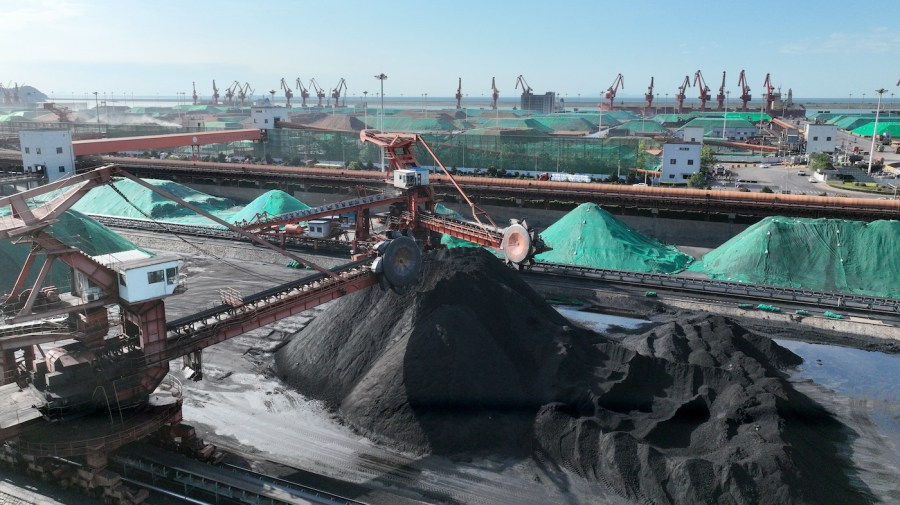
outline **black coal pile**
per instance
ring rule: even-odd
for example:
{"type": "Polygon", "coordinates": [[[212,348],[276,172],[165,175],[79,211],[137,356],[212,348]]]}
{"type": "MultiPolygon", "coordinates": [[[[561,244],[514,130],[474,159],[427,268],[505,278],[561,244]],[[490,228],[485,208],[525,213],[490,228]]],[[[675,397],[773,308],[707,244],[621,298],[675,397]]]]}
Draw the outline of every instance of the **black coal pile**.
{"type": "Polygon", "coordinates": [[[767,338],[755,334],[726,319],[703,314],[677,317],[641,335],[605,336],[573,327],[515,274],[490,255],[478,249],[456,249],[427,255],[420,285],[402,295],[371,288],[339,299],[276,354],[277,373],[306,395],[322,399],[352,425],[371,438],[406,451],[459,456],[488,453],[529,455],[610,487],[614,492],[641,502],[750,504],[761,503],[862,503],[869,495],[852,487],[846,474],[848,464],[838,453],[847,433],[825,410],[792,388],[781,369],[798,364],[800,359],[767,338]]]}

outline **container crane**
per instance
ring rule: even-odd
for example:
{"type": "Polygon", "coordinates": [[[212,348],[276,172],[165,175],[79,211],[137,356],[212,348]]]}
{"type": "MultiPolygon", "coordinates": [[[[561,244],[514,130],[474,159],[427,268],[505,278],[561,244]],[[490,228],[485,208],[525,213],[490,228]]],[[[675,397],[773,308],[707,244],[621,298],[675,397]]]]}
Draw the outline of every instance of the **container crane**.
{"type": "Polygon", "coordinates": [[[197,106],[198,102],[198,95],[196,89],[196,83],[192,82],[193,89],[192,98],[192,104],[197,106]]]}
{"type": "Polygon", "coordinates": [[[291,107],[291,99],[293,95],[293,91],[292,90],[283,77],[280,82],[281,88],[284,92],[286,100],[286,107],[289,108],[291,107]]]}
{"type": "Polygon", "coordinates": [[[492,85],[491,106],[492,110],[497,110],[498,106],[497,104],[499,96],[499,91],[495,83],[495,77],[492,77],[492,85]]]}
{"type": "Polygon", "coordinates": [[[216,86],[215,80],[213,80],[212,83],[213,91],[211,104],[214,105],[218,105],[219,96],[219,90],[216,86]]]}
{"type": "Polygon", "coordinates": [[[608,102],[608,110],[612,110],[617,92],[620,86],[624,90],[624,81],[623,76],[620,72],[615,79],[613,83],[607,90],[604,95],[604,97],[608,102]]]}
{"type": "Polygon", "coordinates": [[[725,89],[725,85],[726,73],[727,72],[723,71],[722,80],[716,99],[718,104],[717,109],[720,110],[724,110],[724,102],[726,98],[725,89]]]}
{"type": "Polygon", "coordinates": [[[742,102],[741,111],[748,111],[747,104],[751,99],[750,88],[747,83],[747,80],[745,75],[745,71],[742,69],[739,75],[739,79],[738,84],[741,88],[741,94],[740,98],[742,102]]]}
{"type": "Polygon", "coordinates": [[[649,85],[645,94],[645,107],[644,116],[648,115],[650,110],[651,110],[654,98],[654,93],[653,95],[654,87],[654,77],[651,76],[651,80],[649,85]]]}
{"type": "Polygon", "coordinates": [[[311,78],[310,85],[315,90],[318,100],[317,107],[323,107],[323,100],[326,94],[324,90],[318,84],[315,78],[311,78]]]}
{"type": "Polygon", "coordinates": [[[699,93],[698,98],[700,102],[699,110],[702,111],[706,109],[706,104],[711,98],[710,91],[709,87],[705,81],[700,70],[695,73],[693,85],[699,89],[699,93]]]}
{"type": "Polygon", "coordinates": [[[346,91],[346,82],[344,78],[341,78],[338,83],[336,87],[332,90],[331,95],[334,100],[334,106],[339,108],[340,104],[341,93],[346,91]]]}
{"type": "Polygon", "coordinates": [[[775,93],[775,89],[771,83],[770,75],[771,74],[767,73],[763,84],[765,91],[764,101],[765,107],[765,111],[771,115],[773,111],[773,104],[776,99],[776,97],[780,96],[780,93],[775,93]]]}
{"type": "Polygon", "coordinates": [[[304,86],[300,78],[298,77],[295,82],[297,91],[300,91],[300,94],[302,102],[302,107],[305,108],[307,107],[307,100],[310,95],[308,88],[304,86]]]}
{"type": "Polygon", "coordinates": [[[676,109],[676,113],[681,113],[683,110],[683,103],[686,98],[685,92],[686,88],[691,87],[690,77],[686,75],[682,84],[678,88],[678,93],[674,96],[677,103],[676,109]]]}
{"type": "Polygon", "coordinates": [[[461,88],[461,77],[460,77],[458,82],[458,86],[457,91],[455,95],[456,101],[456,109],[461,109],[461,101],[462,97],[461,88]]]}

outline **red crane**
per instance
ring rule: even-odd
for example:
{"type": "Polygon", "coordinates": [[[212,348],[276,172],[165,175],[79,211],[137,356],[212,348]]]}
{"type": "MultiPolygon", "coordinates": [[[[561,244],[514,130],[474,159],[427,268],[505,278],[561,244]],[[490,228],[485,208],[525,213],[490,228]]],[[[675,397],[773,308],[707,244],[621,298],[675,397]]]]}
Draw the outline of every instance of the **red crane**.
{"type": "Polygon", "coordinates": [[[196,83],[192,82],[193,87],[192,100],[193,105],[197,105],[198,103],[198,95],[196,89],[196,83]]]}
{"type": "Polygon", "coordinates": [[[767,73],[763,84],[765,91],[764,101],[765,107],[765,111],[771,115],[773,108],[773,104],[776,96],[774,92],[775,90],[771,83],[770,75],[771,74],[767,73]]]}
{"type": "Polygon", "coordinates": [[[246,81],[243,87],[238,86],[238,98],[242,107],[248,98],[251,99],[254,91],[250,86],[251,85],[246,81]]]}
{"type": "Polygon", "coordinates": [[[615,79],[612,85],[606,90],[604,97],[608,102],[608,110],[612,110],[617,91],[620,87],[624,90],[624,81],[623,76],[620,72],[615,79]]]}
{"type": "Polygon", "coordinates": [[[296,80],[296,89],[300,91],[302,102],[302,107],[305,108],[307,107],[307,100],[310,95],[309,90],[303,84],[299,76],[296,80]]]}
{"type": "Polygon", "coordinates": [[[324,90],[318,84],[315,78],[311,78],[310,85],[315,90],[318,101],[317,107],[323,107],[323,100],[326,94],[324,90]]]}
{"type": "Polygon", "coordinates": [[[716,99],[718,103],[717,110],[724,110],[724,102],[726,98],[725,89],[725,83],[726,73],[727,72],[723,71],[722,80],[716,99]]]}
{"type": "Polygon", "coordinates": [[[219,90],[216,86],[215,80],[213,80],[212,83],[213,89],[212,100],[211,104],[214,105],[218,105],[219,94],[219,90]]]}
{"type": "Polygon", "coordinates": [[[497,104],[499,96],[499,91],[495,83],[495,77],[492,77],[492,85],[491,106],[492,110],[497,110],[498,106],[497,104]]]}
{"type": "Polygon", "coordinates": [[[286,107],[289,108],[291,107],[291,99],[293,95],[293,91],[292,90],[283,77],[280,83],[281,87],[284,92],[286,100],[286,107]]]}
{"type": "Polygon", "coordinates": [[[336,107],[340,106],[340,100],[342,92],[346,91],[346,83],[344,78],[341,78],[338,83],[336,87],[331,91],[331,96],[334,100],[334,106],[336,107]]]}
{"type": "Polygon", "coordinates": [[[645,108],[644,115],[648,115],[653,103],[654,97],[653,91],[654,89],[654,77],[651,77],[650,83],[645,94],[645,108]]]}
{"type": "Polygon", "coordinates": [[[682,84],[678,88],[678,93],[674,96],[677,103],[676,109],[676,113],[681,113],[683,110],[683,103],[686,98],[685,92],[686,88],[691,87],[690,81],[690,77],[686,75],[684,80],[682,84]]]}
{"type": "Polygon", "coordinates": [[[522,74],[517,77],[516,88],[518,90],[521,86],[523,96],[530,95],[532,94],[532,89],[527,83],[522,74]]]}
{"type": "Polygon", "coordinates": [[[455,95],[456,101],[456,109],[461,109],[461,101],[463,94],[462,96],[461,89],[461,78],[460,76],[458,83],[458,88],[455,95]]]}
{"type": "Polygon", "coordinates": [[[704,79],[700,70],[695,73],[693,85],[699,89],[699,93],[698,97],[700,102],[699,110],[701,111],[705,110],[707,101],[711,100],[710,89],[704,79]]]}
{"type": "Polygon", "coordinates": [[[744,69],[740,71],[738,84],[741,88],[741,94],[740,98],[742,102],[742,111],[748,111],[747,104],[751,99],[750,88],[747,83],[744,69]]]}
{"type": "Polygon", "coordinates": [[[240,88],[240,84],[238,81],[234,81],[230,87],[226,89],[225,94],[225,103],[228,105],[234,105],[234,98],[236,90],[240,88]]]}

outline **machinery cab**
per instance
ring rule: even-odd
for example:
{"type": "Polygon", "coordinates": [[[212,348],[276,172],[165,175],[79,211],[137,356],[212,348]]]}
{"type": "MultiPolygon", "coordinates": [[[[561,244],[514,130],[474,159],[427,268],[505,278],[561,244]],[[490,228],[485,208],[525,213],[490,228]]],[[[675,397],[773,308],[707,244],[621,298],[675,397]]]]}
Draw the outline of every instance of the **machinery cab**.
{"type": "Polygon", "coordinates": [[[405,169],[395,169],[393,172],[393,186],[400,189],[410,189],[422,186],[426,186],[430,183],[428,177],[429,173],[427,169],[415,168],[409,168],[405,169]]]}
{"type": "Polygon", "coordinates": [[[180,260],[174,256],[158,256],[136,249],[92,257],[95,261],[117,272],[118,282],[119,298],[128,303],[136,303],[161,298],[174,294],[181,285],[179,281],[179,268],[180,260]]]}

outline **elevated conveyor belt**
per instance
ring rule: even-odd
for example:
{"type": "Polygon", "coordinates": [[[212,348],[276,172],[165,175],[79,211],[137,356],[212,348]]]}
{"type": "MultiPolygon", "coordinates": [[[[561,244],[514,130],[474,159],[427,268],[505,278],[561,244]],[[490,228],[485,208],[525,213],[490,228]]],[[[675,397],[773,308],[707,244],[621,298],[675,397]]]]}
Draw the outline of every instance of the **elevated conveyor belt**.
{"type": "Polygon", "coordinates": [[[350,293],[375,285],[379,281],[369,266],[371,259],[365,259],[330,269],[338,277],[331,277],[323,273],[319,273],[244,297],[231,293],[226,297],[226,303],[198,313],[167,323],[167,349],[159,355],[147,357],[152,362],[167,361],[215,344],[289,316],[294,315],[350,293]]]}
{"type": "Polygon", "coordinates": [[[290,212],[273,216],[266,214],[258,214],[254,220],[236,224],[247,230],[253,230],[310,220],[345,213],[359,211],[406,201],[404,197],[396,196],[384,193],[346,200],[307,209],[290,212]]]}
{"type": "Polygon", "coordinates": [[[700,293],[753,300],[765,300],[771,302],[784,302],[839,309],[849,309],[862,312],[900,314],[900,300],[891,298],[882,298],[830,292],[694,278],[652,273],[644,273],[539,262],[531,268],[534,273],[572,278],[582,278],[621,284],[629,284],[652,289],[665,289],[685,292],[700,293]]]}
{"type": "MultiPolygon", "coordinates": [[[[500,249],[503,236],[502,230],[495,229],[485,226],[481,226],[476,223],[466,222],[439,216],[435,214],[425,213],[420,212],[419,217],[419,222],[423,227],[432,231],[448,235],[487,247],[496,249],[500,249]]],[[[410,213],[405,213],[404,218],[411,219],[410,213]]]]}

